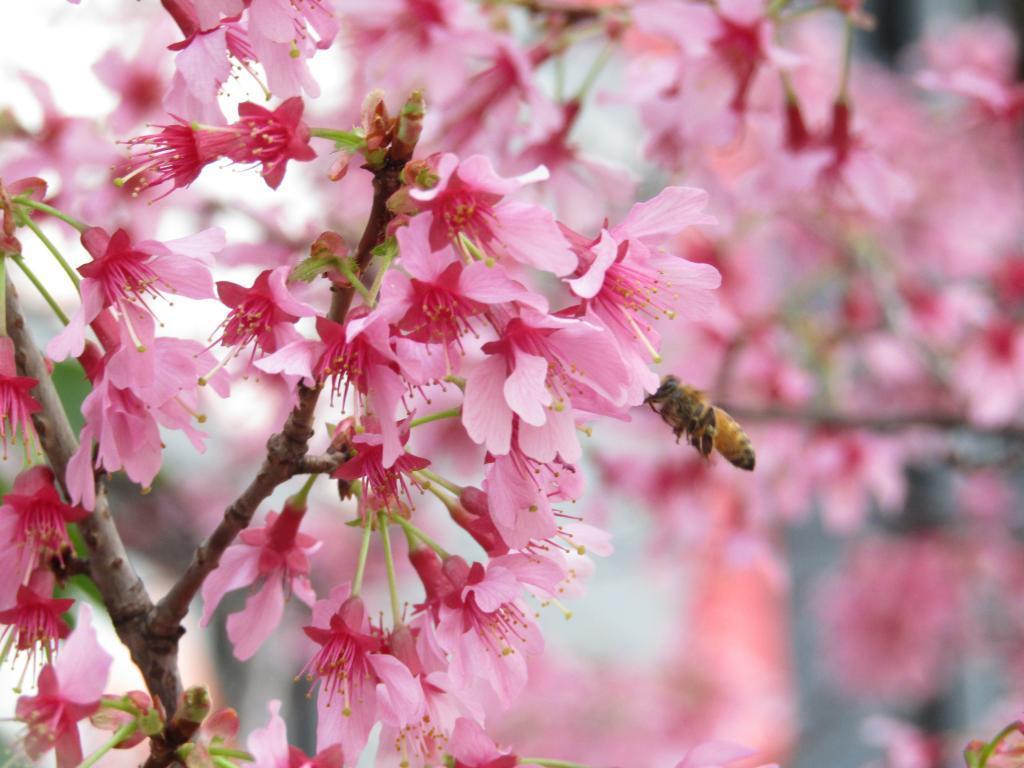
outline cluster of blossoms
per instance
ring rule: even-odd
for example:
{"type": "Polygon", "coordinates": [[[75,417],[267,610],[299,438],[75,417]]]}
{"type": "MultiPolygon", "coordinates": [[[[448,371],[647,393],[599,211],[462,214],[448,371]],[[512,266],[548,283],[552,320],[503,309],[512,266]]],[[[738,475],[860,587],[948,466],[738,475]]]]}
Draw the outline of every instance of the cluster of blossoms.
{"type": "MultiPolygon", "coordinates": [[[[22,442],[26,459],[0,509],[0,613],[4,645],[38,686],[17,701],[21,751],[34,760],[54,748],[60,768],[83,762],[79,723],[114,732],[87,765],[145,742],[151,765],[354,766],[378,726],[378,765],[495,768],[566,766],[565,760],[517,756],[566,752],[596,763],[714,768],[751,760],[732,738],[783,759],[795,742],[793,676],[785,646],[790,608],[781,532],[817,508],[827,530],[851,539],[838,570],[815,593],[825,661],[848,694],[921,705],[941,696],[960,654],[982,646],[1024,671],[1024,624],[1015,614],[991,629],[977,607],[983,593],[1020,607],[1021,549],[1013,533],[1011,468],[1024,410],[1024,275],[1020,127],[1024,112],[1012,38],[996,23],[966,27],[919,47],[913,82],[857,64],[851,41],[871,20],[853,0],[795,3],[754,0],[475,4],[458,0],[394,0],[372,8],[351,0],[166,0],[137,59],[107,54],[95,73],[120,99],[104,134],[91,120],[63,115],[43,83],[24,75],[44,114],[38,132],[0,114],[0,138],[13,149],[0,163],[0,263],[17,265],[65,326],[37,352],[27,336],[7,274],[0,324],[0,442],[22,442]],[[580,665],[571,684],[543,659],[542,616],[585,594],[617,505],[653,521],[652,562],[693,562],[689,599],[673,605],[687,634],[652,675],[580,665]],[[201,627],[223,624],[234,657],[257,669],[271,644],[288,643],[275,661],[316,700],[315,747],[291,747],[280,700],[242,746],[240,716],[177,681],[177,639],[194,595],[202,595],[201,627]],[[758,450],[758,471],[749,477],[680,445],[642,403],[661,381],[661,362],[741,420],[758,450]],[[608,101],[633,108],[638,124],[620,129],[663,174],[660,190],[638,196],[630,172],[580,151],[572,136],[608,101]],[[192,184],[214,164],[235,165],[283,195],[299,175],[316,192],[317,215],[293,227],[287,210],[205,200],[192,184]],[[103,697],[112,659],[98,644],[82,586],[101,599],[150,689],[103,697]],[[178,573],[185,561],[157,541],[195,539],[194,559],[161,601],[150,600],[119,537],[178,573]],[[350,55],[347,101],[318,104],[313,55],[341,44],[350,55]],[[35,258],[22,253],[31,232],[72,279],[76,308],[65,316],[35,258]],[[49,376],[81,367],[88,385],[74,441],[49,376]],[[922,509],[920,465],[957,484],[944,509],[922,509]],[[240,103],[234,123],[224,117],[234,68],[263,91],[269,104],[240,103]],[[206,471],[177,469],[175,431],[204,456],[206,471]],[[206,307],[218,310],[193,339],[163,333],[206,307]],[[179,221],[163,212],[184,213],[199,234],[157,241],[150,234],[179,221]],[[618,68],[624,93],[592,97],[602,66],[618,68]],[[565,83],[568,56],[594,61],[571,96],[565,83]],[[77,232],[66,259],[47,233],[62,221],[77,232]],[[174,74],[149,59],[154,42],[174,50],[174,74]],[[152,525],[151,542],[132,535],[121,508],[152,525]],[[643,723],[621,714],[622,700],[644,701],[643,723]],[[299,474],[305,483],[288,498],[267,499],[299,474]],[[111,477],[120,472],[143,493],[144,500],[111,477]],[[252,243],[228,233],[243,218],[252,243]],[[169,18],[185,39],[162,39],[169,18]]],[[[938,736],[882,720],[870,731],[898,768],[934,758],[938,736]]],[[[965,753],[972,768],[1014,759],[1016,725],[965,753]]]]}

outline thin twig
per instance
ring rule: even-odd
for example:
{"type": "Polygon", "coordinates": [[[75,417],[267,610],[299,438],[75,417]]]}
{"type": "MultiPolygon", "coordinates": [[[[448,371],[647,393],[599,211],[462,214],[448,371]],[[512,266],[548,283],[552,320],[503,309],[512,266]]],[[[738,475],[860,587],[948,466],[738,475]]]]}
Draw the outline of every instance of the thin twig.
{"type": "Polygon", "coordinates": [[[898,431],[913,428],[925,428],[964,432],[986,437],[994,437],[1007,440],[1024,442],[1024,425],[1012,425],[987,427],[971,423],[965,417],[952,414],[924,413],[909,413],[890,415],[871,415],[842,413],[821,409],[754,408],[725,403],[720,406],[741,422],[790,422],[836,429],[859,429],[882,432],[898,431]]]}

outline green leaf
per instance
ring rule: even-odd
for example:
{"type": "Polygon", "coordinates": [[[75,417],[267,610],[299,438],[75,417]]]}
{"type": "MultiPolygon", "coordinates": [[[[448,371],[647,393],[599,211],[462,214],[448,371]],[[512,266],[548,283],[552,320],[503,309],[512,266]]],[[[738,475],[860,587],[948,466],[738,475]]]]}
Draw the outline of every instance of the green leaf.
{"type": "Polygon", "coordinates": [[[289,279],[293,281],[310,282],[316,278],[325,271],[332,268],[340,270],[340,262],[338,258],[334,256],[310,256],[296,265],[293,269],[289,279]]]}

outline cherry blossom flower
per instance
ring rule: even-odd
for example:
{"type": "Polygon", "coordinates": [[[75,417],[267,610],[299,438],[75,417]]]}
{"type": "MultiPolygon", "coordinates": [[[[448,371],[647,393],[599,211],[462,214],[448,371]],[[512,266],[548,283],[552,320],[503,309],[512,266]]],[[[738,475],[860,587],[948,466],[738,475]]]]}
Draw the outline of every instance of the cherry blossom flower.
{"type": "Polygon", "coordinates": [[[253,0],[248,9],[248,35],[252,49],[267,75],[269,91],[280,97],[297,97],[303,89],[312,98],[320,95],[320,89],[308,71],[307,59],[317,51],[329,48],[338,32],[339,24],[333,12],[331,4],[322,0],[253,0]]]}
{"type": "Polygon", "coordinates": [[[303,669],[319,686],[317,704],[318,714],[317,737],[318,751],[340,743],[344,754],[360,754],[376,717],[380,683],[387,692],[389,704],[410,718],[423,707],[421,688],[405,665],[393,656],[382,653],[382,639],[371,631],[362,600],[357,596],[351,596],[348,583],[334,587],[328,599],[317,601],[313,609],[313,624],[304,628],[308,637],[320,647],[303,669]]]}
{"type": "Polygon", "coordinates": [[[404,332],[405,338],[424,343],[440,343],[446,346],[458,342],[462,335],[472,330],[471,320],[485,312],[490,305],[517,302],[546,313],[548,306],[546,300],[510,277],[498,264],[488,265],[482,262],[473,262],[467,266],[457,257],[453,248],[447,244],[437,251],[432,249],[427,239],[432,217],[420,215],[414,217],[408,226],[399,229],[396,234],[400,255],[400,265],[404,271],[390,270],[385,277],[376,313],[383,315],[388,322],[404,332]]]}
{"type": "Polygon", "coordinates": [[[113,658],[98,644],[96,632],[92,625],[92,610],[84,602],[79,609],[76,627],[65,643],[56,661],[45,666],[40,674],[37,696],[20,696],[16,709],[17,718],[29,728],[23,740],[26,752],[34,761],[52,749],[56,750],[58,768],[74,768],[82,761],[83,755],[77,723],[98,710],[113,658]]]}
{"type": "Polygon", "coordinates": [[[471,371],[467,378],[462,420],[469,436],[496,456],[508,453],[511,448],[514,416],[518,418],[518,447],[528,456],[542,462],[552,461],[557,455],[569,463],[579,458],[580,450],[574,423],[573,406],[595,413],[616,413],[625,403],[629,373],[615,343],[603,329],[582,320],[546,315],[524,308],[505,322],[498,340],[489,342],[481,348],[489,355],[471,371]]]}
{"type": "MultiPolygon", "coordinates": [[[[95,375],[93,389],[81,405],[85,423],[81,432],[79,449],[69,460],[66,481],[71,500],[91,510],[95,502],[94,466],[111,471],[123,469],[131,480],[147,488],[159,470],[163,459],[159,426],[183,431],[197,450],[203,451],[205,434],[193,426],[192,420],[204,421],[206,417],[199,413],[200,376],[214,368],[213,356],[198,342],[172,338],[155,338],[152,317],[133,305],[125,305],[124,312],[135,318],[120,325],[121,343],[95,375]],[[98,446],[94,465],[92,461],[93,440],[98,446]]],[[[223,398],[231,391],[227,375],[222,369],[208,379],[211,388],[223,398]]]]}
{"type": "Polygon", "coordinates": [[[160,126],[160,132],[137,137],[125,142],[131,146],[144,148],[132,156],[130,170],[118,180],[121,185],[135,181],[134,194],[172,181],[172,186],[163,196],[178,188],[186,187],[196,180],[205,166],[224,156],[238,164],[260,164],[262,177],[270,187],[276,189],[282,182],[288,160],[309,161],[317,156],[309,145],[309,129],[301,119],[304,105],[300,98],[292,96],[272,111],[250,102],[238,106],[239,121],[224,127],[206,127],[183,123],[160,126]]]}
{"type": "MultiPolygon", "coordinates": [[[[401,496],[410,498],[406,478],[412,478],[412,473],[430,465],[430,460],[403,451],[389,463],[387,437],[381,432],[371,431],[375,424],[369,423],[369,430],[356,434],[350,442],[357,455],[344,463],[332,473],[332,477],[351,482],[358,479],[363,479],[364,492],[361,502],[374,503],[389,508],[401,503],[401,496]]],[[[397,425],[401,447],[407,442],[409,436],[408,419],[397,425]]]]}
{"type": "Polygon", "coordinates": [[[0,606],[8,605],[13,601],[17,588],[22,584],[35,564],[41,563],[50,555],[60,558],[65,549],[71,546],[67,531],[67,524],[81,520],[86,514],[85,510],[68,506],[63,502],[54,485],[54,475],[50,468],[43,466],[33,466],[21,472],[15,479],[12,490],[4,496],[0,512],[0,606]]]}
{"type": "Polygon", "coordinates": [[[240,533],[240,541],[226,550],[219,565],[204,582],[202,590],[204,605],[201,626],[207,626],[225,593],[262,581],[261,587],[250,595],[243,610],[230,615],[227,621],[227,630],[237,658],[243,661],[252,657],[282,619],[286,591],[294,595],[311,608],[316,598],[309,580],[309,566],[308,557],[320,549],[322,543],[298,530],[305,511],[305,502],[291,499],[285,505],[280,515],[269,513],[265,527],[250,527],[240,533]]]}
{"type": "Polygon", "coordinates": [[[74,603],[73,599],[52,599],[55,582],[52,572],[46,568],[39,568],[32,573],[27,583],[18,587],[14,606],[0,611],[0,623],[8,625],[0,637],[0,641],[7,641],[9,635],[18,652],[26,652],[28,663],[34,663],[37,652],[41,651],[48,663],[54,657],[59,640],[68,636],[69,627],[62,617],[74,603]]]}
{"type": "Polygon", "coordinates": [[[627,367],[634,375],[629,402],[639,402],[643,394],[657,387],[659,377],[646,366],[643,357],[648,356],[658,363],[657,340],[650,321],[660,318],[674,318],[678,313],[693,320],[705,315],[713,304],[711,290],[719,286],[722,277],[712,265],[691,262],[659,250],[669,239],[690,226],[714,224],[715,219],[702,212],[708,195],[700,189],[669,187],[650,200],[636,204],[619,226],[603,230],[599,238],[581,253],[581,275],[568,281],[573,291],[585,301],[585,305],[614,335],[631,364],[627,367]]]}
{"type": "Polygon", "coordinates": [[[376,419],[376,428],[383,440],[383,467],[390,467],[402,453],[402,443],[396,415],[408,379],[416,379],[415,374],[410,375],[410,365],[415,362],[400,357],[392,346],[388,321],[383,315],[352,312],[343,326],[325,317],[317,317],[316,326],[321,341],[300,340],[284,346],[275,353],[255,362],[255,367],[269,373],[279,373],[303,378],[310,385],[330,381],[332,398],[340,393],[345,401],[350,385],[359,394],[357,404],[361,412],[370,411],[376,419]]]}
{"type": "Polygon", "coordinates": [[[32,396],[31,391],[38,383],[37,379],[18,375],[15,363],[13,342],[9,337],[4,336],[0,338],[0,441],[3,445],[3,459],[7,458],[8,441],[20,438],[24,446],[26,455],[38,439],[32,420],[32,415],[40,410],[40,406],[32,396]]]}
{"type": "Polygon", "coordinates": [[[544,642],[530,612],[520,600],[523,586],[512,571],[492,560],[486,567],[479,563],[468,564],[460,556],[450,556],[444,563],[444,572],[453,588],[442,598],[438,609],[437,642],[450,656],[449,674],[457,690],[472,690],[481,684],[494,693],[501,704],[507,706],[525,684],[527,676],[526,657],[541,652],[544,642]]]}
{"type": "Polygon", "coordinates": [[[460,161],[456,155],[447,153],[432,159],[432,177],[437,181],[428,188],[413,188],[408,195],[430,220],[429,240],[432,250],[439,250],[449,242],[464,250],[461,237],[468,238],[475,247],[492,259],[504,257],[560,275],[568,274],[576,265],[576,259],[558,228],[551,213],[536,205],[509,201],[502,199],[527,184],[547,179],[547,171],[542,167],[515,178],[503,178],[496,173],[489,159],[481,155],[474,155],[460,161]]]}
{"type": "Polygon", "coordinates": [[[219,281],[216,286],[220,301],[231,310],[221,326],[223,330],[218,343],[234,348],[228,358],[235,356],[244,346],[254,344],[254,353],[270,354],[285,344],[296,340],[297,334],[293,325],[301,318],[316,315],[315,309],[293,297],[287,286],[287,280],[290,270],[286,265],[270,270],[265,270],[258,275],[251,287],[246,288],[229,281],[219,281]]]}
{"type": "Polygon", "coordinates": [[[47,356],[56,361],[82,354],[85,340],[85,327],[96,319],[104,309],[113,307],[118,310],[129,332],[137,337],[133,341],[135,347],[143,346],[134,327],[132,309],[143,308],[149,315],[154,312],[148,303],[155,298],[165,298],[166,293],[197,299],[213,297],[213,282],[209,269],[203,262],[224,246],[224,230],[213,228],[188,237],[162,242],[152,240],[133,243],[125,230],[119,229],[111,236],[101,228],[93,227],[82,233],[82,243],[93,259],[80,267],[82,302],[63,331],[52,339],[46,348],[47,356]]]}
{"type": "Polygon", "coordinates": [[[268,704],[270,716],[268,723],[264,728],[254,730],[247,739],[247,749],[255,758],[252,764],[253,768],[342,768],[344,758],[340,745],[330,746],[311,757],[296,747],[289,745],[287,738],[287,725],[280,715],[281,701],[272,699],[268,704]]]}
{"type": "Polygon", "coordinates": [[[399,707],[392,707],[385,690],[378,690],[382,724],[381,739],[382,748],[377,755],[382,765],[426,767],[442,761],[456,719],[462,714],[469,714],[471,706],[454,695],[447,673],[443,670],[429,671],[421,661],[416,645],[417,631],[404,624],[395,628],[386,638],[388,650],[410,670],[421,687],[424,704],[422,710],[411,717],[399,707]]]}

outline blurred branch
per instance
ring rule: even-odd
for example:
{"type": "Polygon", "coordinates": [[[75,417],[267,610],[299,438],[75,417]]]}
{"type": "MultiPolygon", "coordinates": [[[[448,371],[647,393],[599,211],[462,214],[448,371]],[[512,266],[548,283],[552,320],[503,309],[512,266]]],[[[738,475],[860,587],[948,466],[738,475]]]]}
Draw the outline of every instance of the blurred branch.
{"type": "Polygon", "coordinates": [[[886,415],[873,416],[860,414],[848,414],[822,409],[757,408],[724,403],[720,406],[740,421],[759,422],[788,422],[834,429],[864,430],[883,432],[899,431],[914,428],[925,428],[963,432],[985,437],[994,437],[1009,441],[1024,442],[1024,425],[1010,425],[998,427],[987,427],[971,423],[962,416],[930,413],[886,415]]]}

